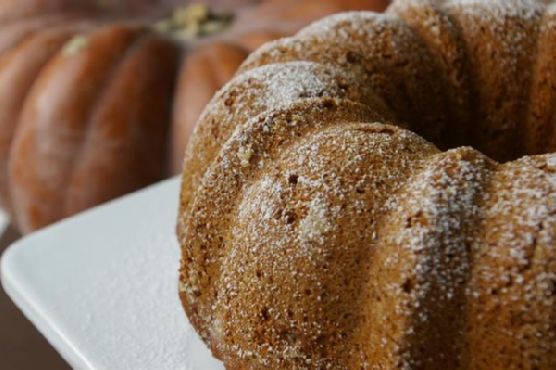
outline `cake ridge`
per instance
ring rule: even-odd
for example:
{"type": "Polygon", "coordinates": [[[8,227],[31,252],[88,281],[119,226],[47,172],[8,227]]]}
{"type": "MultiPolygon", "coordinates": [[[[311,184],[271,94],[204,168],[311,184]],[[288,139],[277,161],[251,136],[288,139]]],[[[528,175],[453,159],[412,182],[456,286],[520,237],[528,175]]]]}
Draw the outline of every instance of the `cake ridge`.
{"type": "Polygon", "coordinates": [[[553,194],[553,171],[548,164],[555,155],[544,156],[526,157],[517,161],[501,165],[490,183],[490,188],[485,194],[486,213],[482,219],[484,236],[474,242],[473,248],[478,258],[472,274],[473,279],[469,287],[470,330],[467,356],[471,367],[484,367],[491,363],[506,369],[531,364],[547,369],[555,366],[556,360],[551,354],[555,345],[554,334],[549,331],[554,328],[554,296],[546,286],[537,285],[536,280],[547,281],[554,275],[554,238],[553,227],[555,218],[545,194],[553,194]],[[548,240],[533,235],[542,234],[545,227],[550,235],[548,240]],[[493,351],[487,352],[475,350],[487,346],[493,351]],[[512,330],[503,330],[504,336],[495,335],[510,325],[512,330]],[[507,185],[508,176],[513,177],[512,186],[507,185]],[[535,256],[539,251],[544,257],[537,261],[535,256]],[[541,336],[546,341],[536,342],[541,336]],[[492,307],[500,308],[492,312],[492,307]],[[505,301],[512,304],[500,304],[505,301]],[[537,239],[545,242],[538,243],[537,239]]]}
{"type": "Polygon", "coordinates": [[[387,12],[395,14],[411,28],[416,36],[420,38],[423,44],[431,56],[432,60],[437,62],[436,68],[439,75],[443,77],[441,82],[446,93],[445,104],[453,109],[448,110],[450,120],[454,122],[445,128],[443,135],[444,146],[439,146],[443,149],[454,147],[464,144],[473,144],[467,123],[473,121],[475,111],[472,105],[472,96],[468,68],[468,60],[460,34],[449,14],[442,9],[439,1],[427,0],[398,0],[389,7],[387,12]]]}
{"type": "MultiPolygon", "coordinates": [[[[318,98],[293,103],[287,107],[273,111],[265,111],[258,117],[250,118],[251,124],[244,127],[239,126],[236,131],[225,144],[217,159],[215,159],[204,175],[190,207],[196,211],[196,217],[180,217],[178,232],[180,242],[189,246],[182,250],[187,253],[182,258],[181,281],[184,285],[180,286],[180,294],[188,302],[193,324],[199,328],[202,338],[209,339],[209,333],[206,328],[210,319],[210,308],[206,306],[197,312],[197,305],[200,281],[199,271],[206,273],[203,267],[207,258],[204,244],[210,241],[220,243],[209,236],[216,225],[226,223],[225,215],[230,215],[224,210],[233,207],[232,203],[223,201],[216,203],[218,199],[236,194],[252,176],[244,177],[240,173],[248,173],[249,169],[257,168],[254,162],[260,163],[265,160],[266,152],[271,144],[270,138],[277,136],[284,137],[281,145],[288,140],[296,139],[286,134],[285,129],[302,131],[325,126],[334,122],[308,121],[308,116],[329,117],[345,117],[356,122],[368,119],[378,120],[382,118],[364,106],[350,101],[327,98],[318,98]],[[208,208],[196,206],[208,200],[218,206],[218,214],[212,214],[208,208]],[[193,253],[198,255],[196,269],[185,267],[195,263],[192,259],[193,253]],[[295,114],[297,111],[306,113],[307,116],[295,114]],[[187,238],[194,233],[197,238],[187,238]],[[214,188],[219,189],[213,195],[214,188]]],[[[218,261],[207,261],[209,265],[218,261]]]]}
{"type": "MultiPolygon", "coordinates": [[[[405,368],[433,367],[438,368],[456,368],[462,357],[465,342],[466,302],[465,289],[469,280],[473,257],[470,245],[482,210],[475,204],[488,180],[488,173],[494,169],[494,163],[467,146],[435,155],[420,172],[408,181],[401,198],[396,200],[392,214],[386,215],[384,221],[390,231],[385,236],[386,240],[380,244],[397,246],[408,254],[407,265],[398,278],[398,289],[391,299],[400,301],[398,310],[403,312],[402,317],[397,320],[406,322],[406,331],[401,333],[399,342],[404,344],[396,353],[405,368]],[[400,225],[401,232],[391,232],[397,228],[391,224],[400,225]]],[[[387,260],[398,254],[384,250],[381,254],[386,254],[385,268],[393,264],[387,260]]]]}
{"type": "Polygon", "coordinates": [[[516,159],[524,152],[524,144],[520,139],[524,130],[522,124],[526,119],[526,103],[532,72],[530,67],[534,62],[534,58],[539,22],[545,7],[537,1],[534,7],[529,6],[530,0],[515,0],[508,2],[498,0],[471,4],[464,1],[446,1],[444,7],[458,26],[462,35],[471,67],[468,71],[474,93],[479,125],[472,135],[479,139],[476,145],[487,154],[501,161],[516,159]],[[514,151],[507,151],[510,145],[514,151]],[[492,142],[491,148],[486,144],[492,142]],[[484,52],[477,51],[484,48],[484,52]]]}
{"type": "Polygon", "coordinates": [[[545,150],[552,153],[556,148],[556,142],[550,139],[554,136],[553,122],[556,122],[556,111],[554,107],[556,104],[556,94],[551,93],[556,87],[556,78],[546,72],[551,69],[553,54],[551,51],[556,43],[556,38],[554,34],[556,31],[556,13],[551,13],[548,8],[541,21],[537,44],[537,58],[535,64],[535,71],[532,82],[532,92],[530,96],[527,125],[531,128],[527,131],[526,143],[528,152],[535,154],[541,153],[537,148],[546,148],[545,150]]]}
{"type": "MultiPolygon", "coordinates": [[[[294,172],[299,176],[296,184],[291,181],[291,174],[280,174],[285,188],[290,189],[294,188],[296,193],[300,196],[299,201],[293,200],[285,205],[284,213],[278,220],[273,216],[267,221],[248,215],[252,212],[250,205],[256,205],[255,210],[259,209],[258,214],[262,215],[272,213],[267,211],[267,204],[271,201],[268,196],[277,189],[273,187],[270,194],[255,186],[250,195],[245,197],[239,212],[246,212],[238,218],[247,221],[241,224],[246,224],[248,220],[253,220],[253,226],[257,231],[255,232],[249,228],[240,228],[243,232],[235,236],[241,240],[241,235],[250,240],[236,245],[239,251],[246,251],[242,254],[231,253],[227,256],[236,262],[222,269],[229,277],[226,281],[231,285],[246,284],[255,288],[258,280],[262,283],[267,276],[272,273],[272,269],[265,267],[260,276],[253,272],[247,272],[253,268],[251,264],[246,262],[245,252],[256,256],[255,261],[270,261],[279,257],[271,251],[277,252],[285,249],[290,250],[282,257],[290,263],[282,265],[287,269],[283,272],[288,273],[287,265],[294,266],[296,259],[311,265],[317,265],[323,261],[321,255],[326,250],[327,242],[338,237],[337,230],[320,226],[328,224],[322,217],[329,218],[331,223],[340,218],[347,222],[356,222],[349,214],[358,215],[363,218],[369,218],[365,214],[364,203],[351,205],[353,213],[346,213],[337,202],[325,207],[325,213],[331,212],[328,216],[324,215],[317,210],[316,215],[318,228],[315,235],[303,235],[304,222],[311,219],[314,224],[315,213],[311,212],[311,208],[322,209],[320,205],[327,205],[326,199],[330,197],[330,201],[336,197],[340,199],[342,194],[358,189],[356,184],[350,185],[356,188],[352,190],[341,183],[342,176],[338,173],[331,171],[326,179],[318,179],[316,184],[312,182],[307,182],[303,186],[305,176],[317,176],[321,173],[319,169],[326,167],[326,163],[315,165],[323,157],[316,155],[322,148],[330,145],[334,146],[338,139],[338,135],[341,131],[345,138],[352,139],[358,135],[363,135],[360,142],[377,149],[381,148],[393,152],[404,151],[404,145],[426,147],[432,155],[435,150],[431,146],[415,136],[399,129],[378,124],[355,124],[335,125],[328,127],[316,134],[304,137],[295,146],[305,148],[309,151],[301,157],[296,150],[291,155],[281,151],[282,155],[293,158],[298,158],[296,167],[304,170],[304,172],[294,172]],[[264,236],[280,227],[285,227],[283,238],[269,240],[264,236]],[[300,242],[300,247],[293,250],[289,247],[291,240],[300,242]],[[303,215],[303,205],[298,202],[308,205],[310,209],[303,215]],[[243,270],[238,266],[243,266],[249,270],[242,272],[240,278],[236,272],[243,270]],[[262,222],[269,222],[268,229],[258,221],[262,222]],[[397,145],[391,145],[392,140],[397,141],[397,145]],[[309,199],[304,200],[305,194],[310,195],[309,199]],[[259,246],[256,250],[250,251],[255,245],[259,246]],[[332,187],[325,186],[328,182],[332,187]],[[250,196],[255,196],[256,202],[250,196]],[[318,138],[324,135],[323,140],[318,138]],[[300,236],[305,239],[300,241],[300,236]],[[314,165],[308,165],[311,161],[314,165]],[[337,177],[331,176],[336,173],[337,177]],[[292,213],[299,208],[298,212],[292,213]]],[[[318,309],[312,313],[322,319],[313,318],[309,313],[308,323],[297,330],[298,336],[306,336],[308,340],[312,335],[317,333],[328,315],[333,315],[334,309],[325,309],[323,313],[318,309]]],[[[228,311],[237,312],[231,320],[241,326],[246,327],[242,320],[252,321],[253,316],[258,314],[257,306],[241,306],[241,312],[237,311],[237,299],[232,299],[233,307],[224,306],[219,310],[224,316],[228,311]]],[[[294,343],[289,343],[287,338],[280,340],[279,333],[276,333],[277,338],[268,345],[280,352],[282,347],[292,357],[297,351],[300,358],[294,357],[290,365],[309,359],[301,355],[302,351],[298,347],[298,351],[292,350],[294,343]]],[[[309,358],[315,365],[319,364],[323,366],[335,363],[339,360],[329,354],[323,353],[322,356],[313,356],[309,358]]],[[[272,310],[263,315],[269,319],[281,317],[288,314],[288,308],[276,304],[272,310]]],[[[256,337],[252,338],[246,334],[246,340],[250,338],[249,342],[243,345],[245,349],[250,347],[249,353],[258,353],[255,349],[258,345],[256,337]]],[[[307,283],[306,289],[310,290],[312,295],[319,296],[323,285],[307,283]]],[[[417,156],[407,155],[405,167],[409,170],[413,167],[410,165],[418,159],[422,154],[417,156]]],[[[296,273],[308,280],[312,281],[310,277],[315,271],[311,270],[301,270],[296,273]]],[[[281,209],[280,203],[284,194],[274,194],[272,201],[278,201],[276,208],[281,209]]],[[[269,283],[267,291],[271,291],[275,288],[280,290],[280,286],[269,283]]],[[[363,188],[356,191],[364,196],[362,192],[372,194],[371,190],[363,188]]],[[[235,297],[237,287],[228,292],[230,297],[235,297]]],[[[276,181],[273,174],[263,171],[264,175],[276,181]]],[[[274,271],[274,280],[280,279],[280,271],[274,271]]],[[[373,206],[377,211],[380,207],[380,203],[377,199],[373,206]]],[[[392,172],[386,167],[381,167],[381,171],[387,173],[392,172]]],[[[328,340],[326,334],[318,341],[322,342],[328,340]]],[[[400,160],[392,155],[392,162],[396,163],[400,160]]],[[[281,362],[266,363],[267,366],[277,365],[281,362]]],[[[364,235],[368,235],[370,230],[361,229],[364,235]]],[[[319,350],[323,350],[322,344],[314,346],[319,350]]],[[[338,249],[343,251],[346,247],[339,244],[338,249]]],[[[329,300],[323,297],[321,303],[325,304],[329,300]]],[[[329,297],[334,295],[331,290],[327,290],[329,297]]],[[[266,302],[263,298],[257,305],[266,302]]],[[[268,185],[268,180],[260,182],[268,185]]],[[[290,163],[286,158],[283,163],[290,163]]],[[[330,303],[334,307],[334,299],[330,303]]],[[[330,276],[335,276],[330,270],[330,276]]],[[[257,358],[251,358],[254,363],[257,358]]],[[[279,294],[274,290],[273,295],[279,294]]],[[[223,298],[229,295],[224,293],[223,298]]],[[[264,311],[264,306],[259,310],[264,311]]],[[[279,175],[281,170],[277,169],[279,175]]],[[[376,175],[379,181],[380,176],[376,175]]],[[[288,289],[286,285],[283,289],[288,289]]],[[[292,307],[292,312],[296,312],[292,307]]],[[[368,176],[372,176],[371,172],[368,176]]]]}

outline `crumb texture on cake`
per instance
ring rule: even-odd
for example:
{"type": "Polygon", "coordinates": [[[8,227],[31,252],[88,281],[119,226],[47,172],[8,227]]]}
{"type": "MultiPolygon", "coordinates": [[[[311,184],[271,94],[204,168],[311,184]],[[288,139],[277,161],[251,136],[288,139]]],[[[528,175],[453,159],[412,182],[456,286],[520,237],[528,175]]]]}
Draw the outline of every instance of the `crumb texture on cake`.
{"type": "Polygon", "coordinates": [[[395,0],[385,14],[354,12],[330,16],[307,27],[294,36],[268,43],[249,56],[233,80],[215,95],[201,117],[186,154],[177,229],[182,251],[179,294],[188,317],[215,356],[232,369],[556,369],[556,42],[556,7],[539,0],[395,0]]]}

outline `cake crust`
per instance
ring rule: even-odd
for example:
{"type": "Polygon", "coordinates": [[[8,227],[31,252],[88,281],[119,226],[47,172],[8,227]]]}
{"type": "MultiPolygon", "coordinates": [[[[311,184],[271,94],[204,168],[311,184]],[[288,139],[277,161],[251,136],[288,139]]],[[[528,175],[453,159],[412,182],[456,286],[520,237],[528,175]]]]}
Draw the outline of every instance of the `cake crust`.
{"type": "Polygon", "coordinates": [[[177,231],[182,251],[179,294],[188,317],[213,354],[231,369],[556,369],[556,160],[554,135],[556,92],[554,6],[531,0],[395,0],[385,15],[363,12],[334,15],[312,24],[293,37],[266,44],[246,59],[235,78],[216,94],[202,116],[186,154],[177,231]]]}

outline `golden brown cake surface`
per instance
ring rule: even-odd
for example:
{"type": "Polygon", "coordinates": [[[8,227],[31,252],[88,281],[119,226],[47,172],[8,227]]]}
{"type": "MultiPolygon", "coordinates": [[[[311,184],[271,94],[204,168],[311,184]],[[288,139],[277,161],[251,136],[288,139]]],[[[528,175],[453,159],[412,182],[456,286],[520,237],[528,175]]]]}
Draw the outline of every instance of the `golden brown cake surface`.
{"type": "Polygon", "coordinates": [[[228,369],[556,369],[556,162],[554,128],[556,121],[556,7],[537,0],[396,0],[385,15],[364,12],[340,14],[322,19],[290,38],[268,43],[249,57],[234,80],[217,93],[201,117],[186,156],[177,231],[182,250],[179,291],[187,315],[207,345],[228,369]]]}

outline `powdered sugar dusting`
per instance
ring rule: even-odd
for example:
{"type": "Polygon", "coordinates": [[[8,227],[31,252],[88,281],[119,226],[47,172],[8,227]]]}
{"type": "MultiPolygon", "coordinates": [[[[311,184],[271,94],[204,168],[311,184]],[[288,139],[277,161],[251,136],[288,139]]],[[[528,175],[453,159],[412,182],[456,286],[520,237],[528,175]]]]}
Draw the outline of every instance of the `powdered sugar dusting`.
{"type": "Polygon", "coordinates": [[[482,235],[474,241],[475,262],[468,287],[470,318],[467,329],[471,339],[470,350],[478,353],[471,364],[489,360],[503,361],[507,364],[529,364],[534,367],[545,368],[556,345],[556,334],[551,327],[553,306],[556,302],[551,283],[555,276],[556,215],[551,209],[551,199],[555,189],[553,182],[554,171],[549,169],[548,163],[552,161],[554,155],[527,158],[501,166],[492,176],[491,183],[483,195],[485,208],[481,223],[482,235]],[[519,354],[503,354],[502,348],[520,348],[519,354]],[[477,350],[486,346],[493,350],[488,354],[477,350]],[[499,339],[502,332],[504,340],[499,339]]]}
{"type": "Polygon", "coordinates": [[[457,7],[458,11],[464,14],[472,14],[478,16],[487,16],[493,19],[501,19],[504,17],[516,17],[525,20],[535,20],[544,9],[544,7],[540,1],[534,0],[491,0],[487,1],[479,0],[450,0],[446,2],[449,6],[457,7]]]}
{"type": "Polygon", "coordinates": [[[386,305],[395,305],[395,315],[388,319],[400,322],[397,330],[391,333],[392,337],[386,338],[386,342],[396,341],[388,344],[401,367],[409,369],[423,366],[427,363],[441,364],[450,368],[457,362],[464,328],[461,321],[463,317],[464,288],[468,278],[471,264],[470,245],[473,238],[474,223],[481,213],[476,201],[482,190],[490,162],[486,158],[469,148],[462,148],[438,155],[428,160],[424,169],[411,178],[401,193],[390,199],[388,206],[391,214],[385,218],[380,234],[384,234],[378,242],[388,247],[382,256],[386,270],[398,271],[390,287],[384,290],[386,305]],[[423,343],[425,349],[416,352],[414,346],[418,342],[423,343]],[[446,314],[453,315],[454,320],[446,322],[446,314]]]}
{"type": "Polygon", "coordinates": [[[324,240],[323,238],[324,234],[333,230],[334,226],[333,221],[335,216],[330,212],[333,208],[329,206],[323,198],[317,195],[311,202],[309,206],[309,210],[307,216],[300,221],[298,236],[299,241],[302,246],[312,242],[315,242],[319,244],[323,244],[324,240]]]}
{"type": "MultiPolygon", "coordinates": [[[[463,54],[473,67],[473,82],[479,87],[476,101],[500,109],[495,115],[480,105],[478,117],[504,130],[513,127],[515,93],[520,65],[528,64],[531,43],[529,30],[536,30],[546,6],[533,0],[488,1],[468,0],[432,1],[436,12],[429,19],[430,37],[438,39],[438,53],[429,56],[410,27],[395,14],[395,5],[422,7],[426,0],[397,1],[389,15],[358,12],[328,17],[301,31],[296,37],[269,43],[250,57],[239,75],[218,93],[204,115],[196,135],[200,141],[190,152],[191,186],[183,190],[194,194],[180,224],[184,254],[180,288],[184,304],[202,336],[230,368],[462,368],[552,368],[556,345],[554,317],[556,282],[556,156],[527,157],[501,166],[468,147],[441,152],[411,132],[373,122],[384,122],[383,100],[416,129],[422,129],[429,138],[442,129],[443,116],[441,93],[431,84],[438,63],[429,63],[460,42],[459,38],[443,39],[443,29],[461,30],[465,53],[444,60],[456,63],[463,54]],[[477,66],[496,62],[498,69],[486,72],[477,66]]],[[[454,89],[466,85],[457,79],[468,71],[463,67],[454,73],[454,89]]]]}

